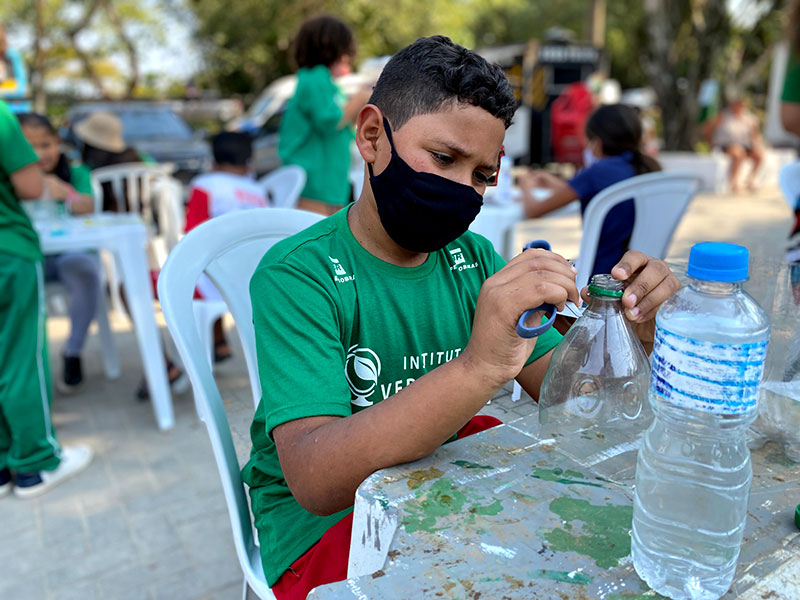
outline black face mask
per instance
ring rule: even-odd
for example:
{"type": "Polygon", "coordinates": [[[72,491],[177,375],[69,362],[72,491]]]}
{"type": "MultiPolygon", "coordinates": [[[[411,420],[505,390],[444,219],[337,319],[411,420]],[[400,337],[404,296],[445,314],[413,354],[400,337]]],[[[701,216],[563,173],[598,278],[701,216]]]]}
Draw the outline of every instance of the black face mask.
{"type": "Polygon", "coordinates": [[[372,163],[368,164],[371,186],[382,225],[394,242],[406,250],[417,252],[431,252],[441,249],[464,233],[480,211],[484,198],[470,186],[464,185],[432,173],[415,171],[396,153],[388,121],[384,117],[383,122],[392,153],[389,165],[378,175],[373,175],[372,163]]]}

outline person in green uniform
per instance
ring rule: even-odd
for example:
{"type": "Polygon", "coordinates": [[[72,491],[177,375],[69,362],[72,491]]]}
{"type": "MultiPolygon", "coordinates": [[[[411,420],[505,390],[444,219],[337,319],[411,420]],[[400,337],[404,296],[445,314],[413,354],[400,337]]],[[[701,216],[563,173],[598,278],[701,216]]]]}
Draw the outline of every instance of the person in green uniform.
{"type": "MultiPolygon", "coordinates": [[[[45,279],[63,281],[69,293],[69,313],[71,324],[70,334],[64,347],[62,376],[55,381],[61,393],[71,393],[79,387],[83,380],[83,376],[80,355],[83,348],[89,327],[96,314],[100,289],[100,263],[97,254],[92,252],[70,252],[47,256],[44,263],[45,279]]],[[[39,163],[45,174],[45,195],[52,201],[64,205],[71,214],[83,214],[95,212],[90,170],[82,164],[70,162],[60,150],[60,140],[56,130],[45,116],[34,113],[26,113],[17,115],[24,135],[39,157],[39,163]]]]}
{"type": "MultiPolygon", "coordinates": [[[[422,38],[394,55],[383,70],[368,104],[358,113],[356,143],[370,175],[358,201],[269,249],[256,269],[250,287],[262,395],[251,428],[252,452],[241,474],[249,487],[266,580],[279,600],[303,598],[311,587],[345,578],[354,495],[359,483],[376,470],[422,458],[475,424],[476,413],[512,378],[536,399],[553,350],[562,337],[553,328],[537,338],[521,338],[514,329],[523,311],[547,302],[563,308],[566,301],[580,302],[573,268],[562,256],[542,250],[529,249],[505,264],[487,239],[466,230],[481,208],[485,187],[496,178],[501,146],[517,104],[502,69],[442,36],[422,38]]],[[[616,278],[630,281],[622,301],[628,318],[637,322],[652,319],[659,305],[681,286],[664,262],[630,250],[611,271],[616,278]]]]}
{"type": "Polygon", "coordinates": [[[18,122],[5,103],[0,100],[0,495],[6,495],[12,491],[21,499],[39,495],[87,467],[92,457],[92,450],[86,446],[60,447],[50,417],[51,390],[45,328],[44,295],[42,256],[37,236],[21,204],[21,200],[34,199],[42,196],[44,181],[37,155],[25,139],[18,122]]]}
{"type": "Polygon", "coordinates": [[[360,90],[347,101],[333,79],[348,73],[356,49],[352,32],[346,24],[334,17],[322,16],[308,20],[301,26],[294,43],[294,56],[297,66],[297,88],[284,113],[279,130],[278,153],[284,165],[299,165],[305,170],[307,179],[298,204],[298,208],[330,215],[350,201],[351,190],[348,175],[350,164],[350,145],[353,140],[352,121],[369,96],[369,90],[360,90]]]}

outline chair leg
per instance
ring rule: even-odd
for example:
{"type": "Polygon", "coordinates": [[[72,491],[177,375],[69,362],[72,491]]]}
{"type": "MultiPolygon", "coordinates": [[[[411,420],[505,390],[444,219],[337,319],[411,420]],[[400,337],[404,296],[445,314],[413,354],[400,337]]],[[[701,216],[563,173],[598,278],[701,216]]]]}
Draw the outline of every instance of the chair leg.
{"type": "Polygon", "coordinates": [[[113,254],[104,251],[100,253],[106,276],[105,279],[108,283],[111,301],[111,307],[114,312],[120,315],[127,316],[120,291],[120,279],[113,254]]]}
{"type": "Polygon", "coordinates": [[[116,379],[120,377],[121,372],[118,355],[116,349],[108,317],[108,308],[106,300],[104,286],[100,286],[100,296],[98,304],[96,317],[103,355],[103,361],[105,374],[107,379],[116,379]]]}
{"type": "Polygon", "coordinates": [[[513,402],[515,402],[519,401],[521,397],[521,393],[522,389],[520,384],[516,381],[514,381],[513,386],[512,396],[511,398],[513,402]]]}

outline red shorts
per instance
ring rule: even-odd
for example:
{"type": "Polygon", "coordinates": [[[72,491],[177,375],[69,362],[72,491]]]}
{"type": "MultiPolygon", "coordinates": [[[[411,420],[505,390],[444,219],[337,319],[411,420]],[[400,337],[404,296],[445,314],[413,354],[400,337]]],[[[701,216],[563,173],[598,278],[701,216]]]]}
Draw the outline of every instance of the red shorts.
{"type": "MultiPolygon", "coordinates": [[[[326,531],[320,540],[292,564],[272,587],[271,590],[278,600],[303,600],[314,587],[339,581],[346,579],[352,526],[352,512],[326,531]]],[[[459,439],[502,424],[500,420],[490,416],[481,415],[472,418],[456,435],[459,439]]]]}

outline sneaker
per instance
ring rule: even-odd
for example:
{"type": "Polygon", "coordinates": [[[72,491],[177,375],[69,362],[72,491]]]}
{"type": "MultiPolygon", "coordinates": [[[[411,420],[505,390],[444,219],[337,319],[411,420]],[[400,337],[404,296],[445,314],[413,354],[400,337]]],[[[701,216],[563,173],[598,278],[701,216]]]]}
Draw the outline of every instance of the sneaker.
{"type": "Polygon", "coordinates": [[[64,355],[64,366],[61,380],[57,380],[57,387],[59,391],[65,394],[70,394],[78,389],[83,380],[80,356],[68,356],[64,355]]]}
{"type": "Polygon", "coordinates": [[[0,470],[0,497],[2,497],[10,494],[12,490],[13,486],[12,477],[10,472],[7,468],[3,468],[5,469],[0,470]]]}
{"type": "Polygon", "coordinates": [[[57,468],[51,471],[29,472],[17,472],[14,493],[16,497],[25,499],[38,496],[80,472],[86,468],[92,460],[93,452],[90,447],[83,445],[62,447],[61,459],[57,468]]]}

